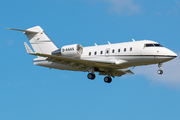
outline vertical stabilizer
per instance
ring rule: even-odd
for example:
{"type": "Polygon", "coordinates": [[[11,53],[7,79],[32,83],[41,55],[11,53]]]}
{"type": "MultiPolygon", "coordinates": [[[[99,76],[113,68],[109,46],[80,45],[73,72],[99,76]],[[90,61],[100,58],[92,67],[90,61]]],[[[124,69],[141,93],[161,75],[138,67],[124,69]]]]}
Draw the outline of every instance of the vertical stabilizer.
{"type": "Polygon", "coordinates": [[[42,28],[40,26],[37,26],[30,28],[24,31],[24,32],[28,38],[30,43],[33,48],[36,54],[37,53],[51,54],[51,52],[56,50],[58,49],[57,47],[44,32],[42,28]],[[36,31],[34,32],[31,31],[36,31]]]}

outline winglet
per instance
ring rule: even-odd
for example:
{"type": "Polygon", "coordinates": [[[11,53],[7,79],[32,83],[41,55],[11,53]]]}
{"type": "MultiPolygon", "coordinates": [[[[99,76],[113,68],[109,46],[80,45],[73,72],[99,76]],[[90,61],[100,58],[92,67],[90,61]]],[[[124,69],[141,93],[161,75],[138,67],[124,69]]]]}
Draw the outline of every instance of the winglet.
{"type": "Polygon", "coordinates": [[[30,54],[34,53],[25,41],[24,43],[25,47],[28,54],[30,54]]]}

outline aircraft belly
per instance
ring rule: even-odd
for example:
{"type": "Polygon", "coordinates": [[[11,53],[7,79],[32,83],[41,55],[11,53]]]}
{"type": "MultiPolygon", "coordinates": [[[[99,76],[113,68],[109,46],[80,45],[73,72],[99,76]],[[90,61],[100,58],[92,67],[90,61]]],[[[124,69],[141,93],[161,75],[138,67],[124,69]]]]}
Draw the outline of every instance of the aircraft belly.
{"type": "Polygon", "coordinates": [[[142,55],[143,56],[140,55],[138,56],[133,56],[119,57],[119,59],[122,59],[128,61],[128,62],[124,64],[129,66],[127,67],[134,66],[145,65],[152,64],[156,64],[160,62],[165,62],[170,60],[174,58],[173,57],[165,56],[155,56],[151,55],[153,56],[149,55],[150,56],[146,55],[148,56],[142,55]]]}
{"type": "Polygon", "coordinates": [[[153,64],[159,63],[154,59],[154,56],[144,56],[138,55],[140,56],[122,56],[118,57],[118,59],[127,61],[127,62],[122,64],[121,66],[124,68],[129,67],[142,65],[153,64]]]}
{"type": "Polygon", "coordinates": [[[172,56],[154,56],[157,61],[162,62],[166,62],[173,59],[175,58],[172,56]]]}
{"type": "Polygon", "coordinates": [[[115,59],[127,61],[128,62],[126,62],[122,64],[119,65],[124,68],[134,66],[144,65],[151,64],[156,64],[160,62],[160,60],[159,59],[155,59],[155,57],[154,56],[150,56],[138,55],[121,55],[123,56],[120,55],[118,56],[116,56],[115,59]]]}

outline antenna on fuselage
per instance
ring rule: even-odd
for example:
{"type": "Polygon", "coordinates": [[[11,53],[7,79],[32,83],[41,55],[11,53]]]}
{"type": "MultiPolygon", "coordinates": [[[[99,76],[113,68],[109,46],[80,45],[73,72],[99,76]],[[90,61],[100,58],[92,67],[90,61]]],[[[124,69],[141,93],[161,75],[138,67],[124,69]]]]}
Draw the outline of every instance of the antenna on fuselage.
{"type": "Polygon", "coordinates": [[[108,44],[112,44],[108,41],[107,40],[108,44]]]}
{"type": "Polygon", "coordinates": [[[133,42],[136,42],[134,41],[136,40],[132,39],[133,42]]]}
{"type": "Polygon", "coordinates": [[[95,44],[94,42],[95,46],[97,46],[96,42],[95,44]]]}

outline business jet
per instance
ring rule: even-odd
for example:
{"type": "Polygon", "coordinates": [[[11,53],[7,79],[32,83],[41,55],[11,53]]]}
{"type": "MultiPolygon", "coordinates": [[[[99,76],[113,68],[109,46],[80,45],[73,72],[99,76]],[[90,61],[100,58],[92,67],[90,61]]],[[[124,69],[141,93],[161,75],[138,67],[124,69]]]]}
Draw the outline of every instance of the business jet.
{"type": "Polygon", "coordinates": [[[7,29],[21,31],[26,35],[34,51],[30,48],[26,42],[24,42],[25,47],[28,54],[38,56],[33,61],[34,65],[63,70],[78,71],[88,72],[88,79],[94,80],[96,76],[95,77],[95,72],[97,72],[101,75],[105,75],[104,81],[107,83],[111,83],[112,77],[121,76],[125,74],[135,74],[128,68],[132,67],[146,65],[154,64],[158,64],[159,69],[157,74],[163,74],[162,63],[169,61],[177,57],[177,54],[170,50],[164,47],[160,44],[156,42],[149,40],[135,41],[133,38],[132,42],[128,42],[122,43],[112,44],[109,42],[105,45],[97,45],[96,42],[94,46],[86,47],[82,47],[82,45],[78,44],[66,45],[59,48],[55,45],[49,37],[48,37],[40,26],[36,26],[25,30],[6,28],[7,29]]]}

